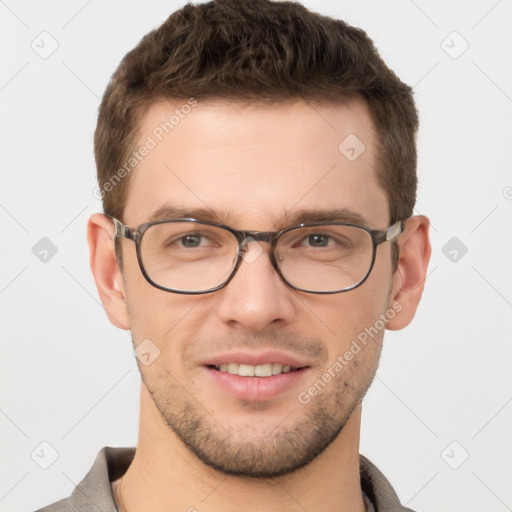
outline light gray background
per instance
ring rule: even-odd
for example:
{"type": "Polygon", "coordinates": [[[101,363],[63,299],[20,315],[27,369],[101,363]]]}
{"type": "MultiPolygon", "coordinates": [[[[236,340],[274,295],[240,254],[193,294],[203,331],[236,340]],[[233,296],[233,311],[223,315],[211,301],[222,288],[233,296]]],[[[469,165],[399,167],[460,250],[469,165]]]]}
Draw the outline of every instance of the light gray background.
{"type": "MultiPolygon", "coordinates": [[[[381,367],[364,406],[361,450],[383,470],[410,508],[433,512],[456,510],[498,512],[512,509],[512,436],[511,336],[512,112],[512,0],[450,1],[309,1],[304,3],[312,9],[341,18],[368,31],[388,64],[413,87],[420,112],[419,163],[420,185],[417,212],[431,217],[433,253],[423,301],[413,324],[402,332],[387,334],[381,367]],[[468,248],[463,256],[461,242],[468,248]]],[[[89,271],[85,232],[86,218],[102,207],[92,192],[96,185],[92,140],[99,100],[116,65],[146,32],[158,25],[183,2],[74,0],[65,2],[0,0],[0,32],[1,176],[0,199],[1,240],[0,299],[1,316],[0,399],[0,511],[29,511],[68,495],[87,472],[101,446],[136,445],[139,378],[128,334],[108,324],[89,271]],[[48,237],[59,251],[44,264],[31,250],[42,237],[48,237]],[[30,47],[51,49],[51,41],[45,30],[58,42],[58,49],[45,60],[30,47]],[[49,443],[59,456],[46,470],[39,466],[52,462],[52,450],[41,442],[49,443]]]]}

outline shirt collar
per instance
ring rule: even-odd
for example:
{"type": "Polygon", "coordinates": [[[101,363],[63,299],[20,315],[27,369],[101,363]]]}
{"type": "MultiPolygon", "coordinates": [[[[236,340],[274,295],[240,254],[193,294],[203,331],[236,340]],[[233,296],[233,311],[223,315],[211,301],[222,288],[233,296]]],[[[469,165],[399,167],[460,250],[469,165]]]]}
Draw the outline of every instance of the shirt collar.
{"type": "MultiPolygon", "coordinates": [[[[116,512],[117,509],[112,490],[111,483],[125,474],[135,455],[135,448],[123,448],[105,447],[99,452],[91,469],[82,481],[77,486],[69,499],[74,507],[78,510],[85,510],[92,506],[97,510],[103,512],[116,512]]],[[[364,456],[360,454],[360,466],[361,484],[367,512],[414,512],[402,506],[395,491],[389,482],[379,469],[364,456]]]]}

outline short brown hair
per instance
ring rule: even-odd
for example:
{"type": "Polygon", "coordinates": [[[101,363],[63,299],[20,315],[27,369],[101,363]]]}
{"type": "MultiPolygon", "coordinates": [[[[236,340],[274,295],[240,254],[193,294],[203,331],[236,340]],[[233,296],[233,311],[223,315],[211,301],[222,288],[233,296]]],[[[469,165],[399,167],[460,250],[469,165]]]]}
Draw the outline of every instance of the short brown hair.
{"type": "Polygon", "coordinates": [[[94,142],[98,178],[105,213],[123,219],[129,179],[115,179],[132,151],[140,134],[140,123],[149,106],[160,100],[230,100],[246,102],[277,102],[300,99],[322,103],[336,103],[348,97],[362,97],[366,102],[377,130],[376,172],[379,182],[387,194],[391,223],[412,216],[416,195],[416,137],[418,118],[411,88],[402,82],[386,65],[365,32],[342,21],[311,12],[298,3],[266,0],[216,0],[197,5],[188,4],[174,13],[158,28],[150,32],[124,58],[110,80],[100,106],[94,142]]]}

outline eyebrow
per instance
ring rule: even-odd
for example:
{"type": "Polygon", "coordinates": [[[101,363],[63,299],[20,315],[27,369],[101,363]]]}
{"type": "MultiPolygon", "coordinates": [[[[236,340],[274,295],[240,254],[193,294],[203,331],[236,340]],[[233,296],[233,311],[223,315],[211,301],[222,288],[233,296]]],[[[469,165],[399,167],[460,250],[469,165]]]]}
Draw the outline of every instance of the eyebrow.
{"type": "Polygon", "coordinates": [[[279,223],[284,222],[291,225],[306,223],[327,222],[342,222],[358,224],[367,224],[367,219],[361,214],[353,210],[346,208],[338,208],[334,209],[306,209],[293,212],[287,212],[279,223]]]}
{"type": "Polygon", "coordinates": [[[192,218],[198,220],[205,220],[218,223],[222,223],[228,221],[230,217],[229,213],[223,212],[216,213],[212,210],[208,208],[186,208],[167,205],[163,205],[151,215],[149,221],[151,222],[160,220],[173,219],[192,218]]]}
{"type": "MultiPolygon", "coordinates": [[[[274,222],[277,230],[287,226],[307,223],[330,222],[341,222],[367,225],[368,221],[363,215],[353,210],[346,208],[336,208],[334,209],[305,209],[284,213],[280,219],[274,222]]],[[[233,217],[229,212],[225,211],[214,212],[211,208],[189,208],[177,207],[169,205],[163,205],[151,215],[149,222],[170,219],[175,219],[190,218],[198,220],[203,220],[223,224],[228,224],[233,217]]]]}

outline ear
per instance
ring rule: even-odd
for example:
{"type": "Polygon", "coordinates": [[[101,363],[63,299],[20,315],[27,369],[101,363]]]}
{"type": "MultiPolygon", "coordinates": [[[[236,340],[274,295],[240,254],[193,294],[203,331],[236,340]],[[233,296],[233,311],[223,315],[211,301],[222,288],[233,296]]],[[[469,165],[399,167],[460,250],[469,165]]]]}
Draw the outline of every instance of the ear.
{"type": "Polygon", "coordinates": [[[111,220],[103,214],[92,214],[88,222],[87,234],[90,256],[90,265],[103,306],[110,321],[118,328],[129,330],[129,318],[122,272],[119,267],[115,254],[113,235],[114,226],[111,220]]]}
{"type": "Polygon", "coordinates": [[[414,216],[406,221],[404,232],[398,237],[399,257],[397,269],[393,277],[393,283],[389,306],[400,313],[388,321],[387,328],[391,330],[398,330],[407,326],[414,317],[423,292],[431,250],[429,235],[429,219],[423,216],[414,216]]]}

